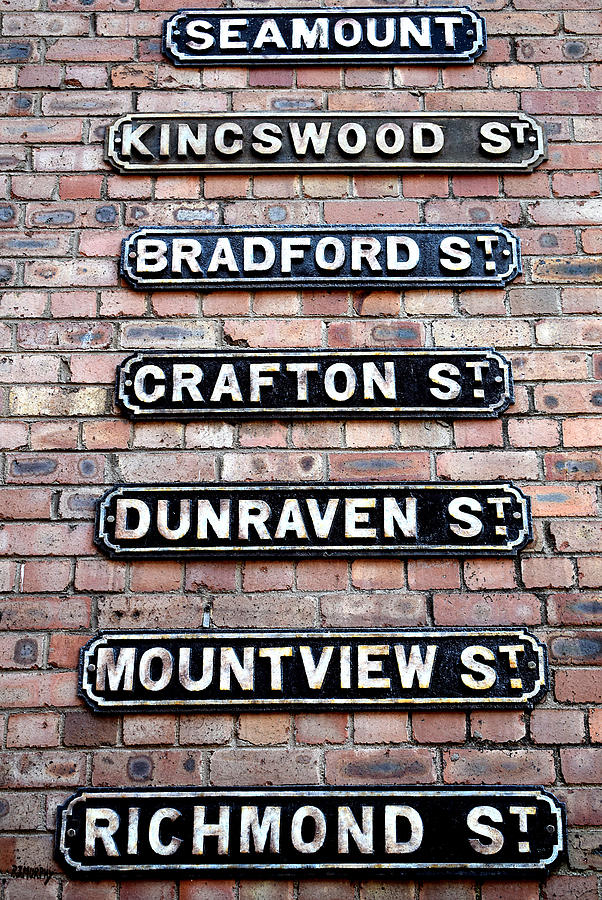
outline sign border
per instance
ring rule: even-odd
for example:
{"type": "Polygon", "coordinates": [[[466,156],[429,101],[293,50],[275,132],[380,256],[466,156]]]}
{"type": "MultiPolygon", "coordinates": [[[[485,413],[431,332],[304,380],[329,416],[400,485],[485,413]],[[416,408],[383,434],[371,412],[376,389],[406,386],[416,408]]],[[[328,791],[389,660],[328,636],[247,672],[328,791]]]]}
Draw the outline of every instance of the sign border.
{"type": "Polygon", "coordinates": [[[146,226],[136,230],[121,241],[120,274],[133,288],[140,290],[180,290],[188,288],[203,292],[219,289],[226,290],[258,290],[288,288],[297,289],[337,289],[362,290],[366,288],[406,289],[422,289],[424,284],[452,289],[488,288],[503,287],[522,273],[522,261],[519,237],[504,226],[496,224],[487,224],[482,227],[472,224],[449,225],[439,224],[428,225],[424,224],[346,225],[235,226],[207,226],[191,227],[146,226]],[[142,278],[135,273],[129,261],[133,241],[148,235],[193,236],[201,239],[204,233],[218,233],[220,237],[246,234],[260,236],[293,232],[300,235],[315,235],[334,236],[362,231],[368,235],[381,234],[391,235],[396,230],[408,235],[419,233],[431,234],[444,233],[462,234],[491,233],[503,236],[510,248],[507,270],[490,276],[450,275],[408,276],[374,277],[364,280],[362,276],[341,276],[323,275],[288,277],[277,275],[270,277],[246,277],[229,279],[221,277],[161,278],[142,278]]]}
{"type": "Polygon", "coordinates": [[[269,8],[265,10],[253,9],[181,9],[163,22],[162,35],[162,52],[174,66],[199,67],[217,65],[340,65],[351,64],[356,65],[380,63],[386,65],[410,63],[415,64],[469,64],[487,50],[487,39],[485,19],[468,7],[448,7],[442,6],[419,9],[415,7],[367,8],[342,7],[338,9],[326,8],[269,8]],[[395,15],[412,13],[416,15],[421,12],[427,14],[453,13],[465,15],[471,19],[475,30],[473,45],[469,50],[445,54],[438,52],[416,53],[379,53],[376,48],[372,53],[333,53],[311,51],[306,54],[284,56],[276,53],[264,53],[257,55],[242,53],[223,56],[218,52],[205,55],[197,55],[180,51],[173,40],[173,31],[180,18],[189,15],[201,16],[205,14],[227,17],[251,16],[265,18],[280,14],[293,16],[314,15],[331,18],[370,13],[395,15]]]}
{"type": "Polygon", "coordinates": [[[349,786],[326,788],[320,785],[283,785],[279,787],[244,786],[228,789],[204,787],[158,788],[142,790],[135,788],[80,788],[57,808],[55,840],[55,859],[73,874],[79,876],[97,872],[127,873],[146,878],[155,873],[164,875],[180,871],[194,875],[233,872],[262,876],[268,872],[298,873],[306,875],[322,872],[376,871],[382,877],[408,871],[421,871],[430,875],[471,873],[482,874],[511,872],[517,874],[547,871],[564,854],[566,847],[566,816],[565,805],[543,786],[506,785],[502,786],[400,785],[349,786]],[[100,865],[87,869],[69,856],[65,838],[68,817],[76,801],[99,797],[123,799],[129,795],[140,798],[193,799],[224,797],[237,798],[244,794],[248,797],[268,798],[292,795],[301,799],[326,797],[343,799],[391,796],[415,797],[453,795],[486,799],[494,797],[532,797],[547,802],[557,824],[555,845],[551,855],[535,864],[523,863],[459,863],[433,864],[392,862],[386,867],[359,861],[335,863],[315,863],[310,866],[302,863],[210,863],[191,865],[172,864],[100,865]]]}
{"type": "MultiPolygon", "coordinates": [[[[467,118],[504,120],[508,118],[529,124],[535,131],[537,136],[532,156],[517,163],[507,163],[490,160],[462,162],[458,161],[445,164],[421,164],[416,161],[397,162],[392,161],[329,163],[325,160],[312,163],[288,162],[261,163],[254,167],[249,163],[237,163],[231,160],[217,164],[195,163],[184,160],[180,163],[153,163],[149,165],[121,161],[116,153],[115,139],[122,124],[135,119],[143,121],[162,120],[176,120],[187,121],[195,117],[194,113],[149,113],[135,112],[122,115],[107,127],[105,142],[105,160],[120,172],[143,172],[158,174],[163,172],[191,174],[189,172],[213,173],[220,172],[230,174],[234,171],[243,171],[259,175],[270,172],[331,172],[402,171],[439,172],[485,171],[530,172],[547,159],[547,143],[544,129],[531,115],[521,111],[455,111],[375,112],[323,111],[293,112],[253,112],[231,113],[230,118],[240,120],[244,118],[288,121],[295,117],[306,119],[333,119],[344,118],[355,121],[367,118],[390,117],[396,119],[415,119],[419,121],[438,118],[457,119],[467,118]]],[[[198,113],[196,117],[200,119],[229,119],[228,111],[216,113],[198,113]]]]}
{"type": "Polygon", "coordinates": [[[139,631],[101,629],[79,651],[78,694],[94,711],[103,714],[110,714],[114,711],[125,714],[152,711],[199,712],[241,712],[263,708],[297,710],[326,706],[330,709],[378,709],[382,707],[401,709],[425,709],[432,708],[455,709],[486,709],[491,708],[532,709],[549,689],[549,682],[546,645],[525,628],[498,628],[430,627],[419,628],[373,629],[248,629],[189,629],[169,631],[154,629],[139,631]],[[447,698],[441,697],[342,698],[258,698],[195,700],[127,700],[112,701],[96,694],[88,670],[98,646],[106,646],[112,641],[124,643],[138,639],[213,639],[244,638],[250,641],[272,637],[276,640],[347,638],[422,640],[450,637],[464,638],[495,637],[506,639],[513,638],[531,644],[539,662],[533,690],[520,696],[447,698]]]}
{"type": "Polygon", "coordinates": [[[532,524],[530,512],[530,498],[524,495],[512,482],[502,481],[478,482],[344,482],[263,482],[171,483],[117,484],[110,488],[97,500],[94,527],[94,544],[112,559],[195,558],[278,559],[329,557],[356,558],[422,558],[446,556],[451,558],[478,557],[513,557],[532,539],[532,524]],[[446,545],[437,545],[424,548],[413,545],[398,545],[390,548],[365,545],[347,546],[343,545],[283,546],[269,548],[264,545],[195,547],[122,548],[110,541],[105,529],[108,500],[124,492],[145,493],[149,491],[210,490],[217,493],[230,491],[256,489],[266,493],[288,489],[295,491],[315,492],[319,487],[326,490],[351,488],[355,490],[376,492],[397,489],[455,490],[460,488],[497,490],[513,496],[522,512],[522,523],[516,540],[500,546],[484,545],[461,547],[446,545]]]}
{"type": "Polygon", "coordinates": [[[155,351],[143,350],[133,353],[116,366],[115,402],[129,419],[138,421],[164,419],[172,421],[203,421],[207,419],[228,420],[232,419],[245,421],[286,418],[313,418],[325,415],[339,419],[404,418],[494,418],[502,414],[515,401],[511,362],[492,348],[445,348],[391,349],[349,348],[328,350],[323,348],[279,348],[241,349],[233,347],[210,350],[155,351]],[[500,367],[503,380],[499,402],[480,409],[456,406],[442,407],[393,407],[389,406],[357,407],[297,407],[252,409],[247,405],[245,409],[236,410],[218,408],[178,410],[174,408],[146,409],[132,401],[126,390],[125,384],[133,364],[147,359],[168,358],[183,360],[187,358],[223,358],[225,363],[236,357],[266,358],[290,354],[291,358],[304,357],[315,359],[320,356],[343,357],[376,355],[381,358],[405,356],[431,356],[444,358],[446,354],[464,354],[481,358],[494,358],[500,367]]]}

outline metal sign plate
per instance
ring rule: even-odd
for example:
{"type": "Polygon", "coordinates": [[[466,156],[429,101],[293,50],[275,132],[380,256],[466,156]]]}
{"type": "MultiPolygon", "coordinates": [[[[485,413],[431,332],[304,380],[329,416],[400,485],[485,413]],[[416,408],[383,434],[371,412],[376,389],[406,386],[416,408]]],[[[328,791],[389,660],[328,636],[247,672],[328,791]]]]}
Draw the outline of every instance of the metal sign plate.
{"type": "Polygon", "coordinates": [[[531,707],[546,691],[546,647],[524,629],[444,629],[422,628],[394,630],[244,630],[211,630],[172,632],[102,631],[80,651],[79,694],[95,711],[128,713],[167,710],[242,712],[251,709],[350,709],[359,707],[380,708],[508,708],[531,707]]]}
{"type": "Polygon", "coordinates": [[[502,226],[422,225],[352,226],[227,227],[183,229],[143,227],[122,241],[121,274],[135,289],[222,289],[337,288],[346,287],[358,289],[440,286],[452,287],[503,286],[522,272],[518,238],[502,226]]]}
{"type": "Polygon", "coordinates": [[[125,172],[242,172],[370,171],[377,170],[398,171],[417,170],[471,172],[482,170],[529,172],[545,159],[545,138],[541,126],[530,116],[522,112],[418,112],[404,113],[330,112],[282,113],[268,111],[252,113],[209,113],[197,115],[186,113],[134,113],[120,117],[107,129],[106,158],[117,170],[125,172]]]}
{"type": "Polygon", "coordinates": [[[563,804],[541,787],[515,787],[344,787],[289,786],[285,787],[226,788],[80,789],[58,810],[55,858],[74,875],[93,877],[140,876],[192,877],[285,874],[298,875],[376,871],[379,876],[423,872],[430,874],[525,875],[545,872],[563,855],[567,843],[563,804]]]}
{"type": "Polygon", "coordinates": [[[514,556],[531,538],[529,499],[510,483],[495,482],[472,484],[457,483],[249,484],[118,485],[96,502],[95,543],[108,555],[120,558],[174,558],[354,556],[514,556]]]}
{"type": "Polygon", "coordinates": [[[386,11],[378,9],[278,9],[181,10],[164,22],[163,51],[173,64],[191,66],[235,64],[286,65],[312,64],[333,65],[372,63],[393,65],[406,62],[435,64],[470,63],[486,49],[485,23],[481,17],[469,9],[444,7],[425,9],[387,7],[386,11]]]}
{"type": "Polygon", "coordinates": [[[143,419],[249,419],[315,417],[375,418],[408,417],[483,417],[500,415],[514,399],[510,362],[491,349],[441,350],[430,349],[412,350],[229,350],[206,351],[142,351],[127,358],[117,367],[116,400],[126,416],[143,419]]]}

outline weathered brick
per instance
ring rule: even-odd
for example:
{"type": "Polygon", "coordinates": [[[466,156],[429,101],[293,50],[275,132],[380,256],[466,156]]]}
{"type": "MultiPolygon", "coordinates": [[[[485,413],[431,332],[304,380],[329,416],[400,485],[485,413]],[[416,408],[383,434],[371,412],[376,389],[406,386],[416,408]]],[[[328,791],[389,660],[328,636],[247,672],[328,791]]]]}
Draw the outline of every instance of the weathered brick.
{"type": "Polygon", "coordinates": [[[530,731],[533,741],[538,744],[577,744],[584,741],[584,719],[583,712],[579,710],[563,709],[534,709],[530,717],[530,731]]]}
{"type": "Polygon", "coordinates": [[[466,738],[466,714],[460,711],[440,712],[412,712],[412,730],[414,739],[421,743],[463,743],[466,738]]]}
{"type": "Polygon", "coordinates": [[[405,748],[401,749],[387,749],[325,750],[326,780],[328,784],[404,784],[433,783],[436,778],[433,754],[425,748],[405,748]]]}
{"type": "Polygon", "coordinates": [[[503,625],[536,624],[540,622],[540,609],[539,602],[535,596],[527,593],[491,593],[450,594],[436,593],[433,598],[434,619],[437,625],[462,625],[469,621],[477,621],[483,625],[503,625]]]}
{"type": "Polygon", "coordinates": [[[310,749],[240,749],[236,750],[226,749],[217,749],[212,755],[210,763],[210,780],[212,785],[229,785],[233,783],[253,785],[292,784],[317,784],[319,775],[318,762],[318,751],[310,749]]]}
{"type": "Polygon", "coordinates": [[[557,671],[555,677],[555,695],[558,701],[573,703],[602,703],[602,669],[565,669],[557,671]]]}
{"type": "Polygon", "coordinates": [[[552,752],[544,750],[523,749],[509,750],[463,748],[462,753],[452,750],[443,750],[443,775],[445,783],[454,784],[552,784],[556,779],[552,752]]]}
{"type": "Polygon", "coordinates": [[[523,713],[515,711],[485,711],[481,712],[472,712],[470,718],[472,735],[478,740],[489,741],[500,743],[520,741],[525,735],[526,730],[523,713]]]}

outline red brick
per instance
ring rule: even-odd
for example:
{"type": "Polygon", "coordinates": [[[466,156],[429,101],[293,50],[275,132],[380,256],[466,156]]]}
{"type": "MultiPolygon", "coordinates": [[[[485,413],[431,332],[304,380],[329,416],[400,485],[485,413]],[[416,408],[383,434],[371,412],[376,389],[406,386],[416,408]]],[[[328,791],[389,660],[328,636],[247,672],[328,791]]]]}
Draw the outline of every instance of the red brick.
{"type": "Polygon", "coordinates": [[[463,625],[468,621],[477,621],[483,625],[507,625],[538,624],[540,620],[540,608],[538,599],[533,595],[526,593],[490,593],[453,594],[436,593],[433,598],[434,622],[439,625],[463,625]]]}
{"type": "Polygon", "coordinates": [[[514,564],[512,560],[478,559],[480,560],[468,560],[464,562],[464,577],[467,587],[471,590],[510,588],[516,587],[516,581],[514,564]]]}
{"type": "MultiPolygon", "coordinates": [[[[296,743],[322,746],[326,744],[341,744],[346,742],[348,735],[348,714],[343,712],[309,713],[296,714],[294,723],[296,743]]],[[[355,741],[358,742],[357,733],[357,721],[356,719],[355,741]]],[[[382,742],[382,735],[379,735],[379,742],[382,742]]]]}
{"type": "Polygon", "coordinates": [[[579,586],[583,587],[602,587],[602,557],[584,557],[577,560],[579,586]]]}
{"type": "Polygon", "coordinates": [[[571,453],[546,453],[544,457],[544,464],[547,477],[551,480],[569,480],[576,481],[599,480],[602,469],[602,452],[575,451],[571,453]]]}
{"type": "Polygon", "coordinates": [[[176,885],[172,882],[166,882],[142,880],[137,880],[132,882],[124,881],[120,887],[120,900],[176,900],[176,885]]]}
{"type": "Polygon", "coordinates": [[[561,750],[560,755],[562,772],[565,779],[569,784],[598,783],[602,780],[602,755],[596,748],[572,748],[568,750],[561,750]]]}
{"type": "Polygon", "coordinates": [[[399,560],[364,560],[360,559],[352,561],[351,572],[352,585],[360,590],[383,589],[396,589],[403,588],[404,582],[404,570],[403,563],[399,560]]]}
{"type": "Polygon", "coordinates": [[[433,754],[425,748],[383,749],[325,750],[325,772],[326,782],[333,785],[348,784],[368,785],[377,784],[407,784],[434,783],[436,777],[433,754]]]}
{"type": "Polygon", "coordinates": [[[289,881],[275,880],[258,880],[254,879],[247,881],[241,881],[239,885],[239,900],[293,900],[294,892],[294,887],[293,882],[289,881]]]}
{"type": "Polygon", "coordinates": [[[249,561],[244,564],[243,575],[243,589],[250,591],[286,590],[292,588],[293,582],[293,563],[280,561],[260,562],[249,561]]]}
{"type": "Polygon", "coordinates": [[[331,479],[335,481],[359,480],[364,481],[413,481],[429,479],[429,458],[426,452],[381,452],[379,453],[329,453],[329,467],[331,479]]]}
{"type": "Polygon", "coordinates": [[[581,703],[602,703],[602,669],[590,669],[581,668],[577,669],[564,669],[556,671],[555,680],[555,695],[558,702],[581,703]]]}
{"type": "Polygon", "coordinates": [[[544,900],[597,900],[598,895],[597,882],[595,875],[591,876],[569,875],[551,875],[545,883],[543,887],[543,896],[544,900]]]}
{"type": "Polygon", "coordinates": [[[321,559],[319,560],[302,560],[297,563],[296,570],[296,581],[298,590],[345,590],[348,585],[348,564],[346,560],[331,560],[321,559]]]}
{"type": "Polygon", "coordinates": [[[420,890],[419,894],[420,900],[474,900],[476,893],[474,882],[465,880],[442,881],[438,879],[435,881],[425,881],[420,884],[420,890]]]}
{"type": "Polygon", "coordinates": [[[552,784],[555,780],[554,760],[551,752],[544,750],[523,749],[509,750],[463,748],[462,753],[452,750],[443,750],[444,782],[451,784],[552,784]]]}
{"type": "Polygon", "coordinates": [[[21,590],[27,593],[38,592],[46,590],[59,591],[64,590],[70,582],[71,566],[69,560],[27,560],[23,565],[21,576],[21,590]]]}
{"type": "Polygon", "coordinates": [[[468,420],[457,420],[454,424],[454,433],[457,447],[478,447],[499,446],[503,446],[502,426],[501,421],[496,420],[492,420],[481,422],[476,422],[468,420]]]}
{"type": "Polygon", "coordinates": [[[63,751],[53,750],[47,751],[15,753],[5,752],[0,753],[0,787],[34,787],[38,788],[49,787],[76,787],[85,782],[85,755],[63,751]]]}
{"type": "Polygon", "coordinates": [[[241,742],[256,745],[267,745],[288,743],[290,732],[290,717],[289,713],[269,712],[261,712],[257,710],[253,712],[241,714],[238,731],[238,737],[241,742]]]}
{"type": "Polygon", "coordinates": [[[6,746],[10,748],[31,747],[55,747],[59,745],[59,729],[60,717],[54,713],[46,713],[26,713],[10,715],[8,719],[6,746]]]}
{"type": "Polygon", "coordinates": [[[368,621],[372,627],[392,627],[400,625],[419,625],[426,624],[426,601],[424,595],[416,593],[381,594],[374,592],[367,592],[363,594],[325,594],[320,597],[321,618],[323,626],[354,627],[365,627],[368,621]]]}
{"type": "Polygon", "coordinates": [[[407,713],[399,711],[384,712],[374,711],[365,712],[361,711],[354,711],[354,744],[387,744],[403,744],[408,742],[408,717],[407,713]]]}
{"type": "Polygon", "coordinates": [[[161,744],[172,745],[176,742],[176,716],[162,713],[160,717],[153,713],[146,715],[137,714],[130,716],[124,716],[123,727],[123,743],[128,746],[161,744]]]}
{"type": "Polygon", "coordinates": [[[598,743],[602,743],[602,709],[591,709],[589,712],[589,731],[592,742],[598,743]]]}
{"type": "Polygon", "coordinates": [[[497,744],[502,743],[520,741],[525,735],[526,731],[523,713],[518,711],[484,711],[482,712],[472,712],[470,718],[472,735],[479,740],[491,741],[497,744]]]}
{"type": "Polygon", "coordinates": [[[180,882],[180,900],[234,900],[235,896],[235,882],[222,879],[215,879],[213,878],[207,881],[200,880],[180,882]]]}
{"type": "Polygon", "coordinates": [[[424,326],[416,322],[405,320],[397,320],[382,322],[374,321],[333,322],[328,325],[328,346],[335,348],[370,346],[370,347],[389,346],[420,347],[424,341],[424,326]]]}
{"type": "Polygon", "coordinates": [[[182,578],[182,564],[177,561],[162,560],[161,562],[145,561],[137,561],[132,563],[130,569],[130,586],[133,591],[147,592],[164,591],[176,591],[180,589],[182,578]]]}
{"type": "Polygon", "coordinates": [[[94,884],[66,883],[63,893],[64,900],[114,900],[117,896],[117,888],[113,882],[103,881],[94,884]]]}
{"type": "Polygon", "coordinates": [[[540,447],[557,446],[559,442],[559,430],[558,423],[551,419],[530,417],[523,419],[513,419],[508,422],[508,434],[511,445],[517,447],[540,447]]]}
{"type": "Polygon", "coordinates": [[[526,588],[549,587],[572,587],[574,578],[573,566],[570,560],[561,558],[525,557],[521,562],[523,582],[526,588]]]}
{"type": "Polygon", "coordinates": [[[460,588],[460,576],[459,563],[454,561],[440,560],[407,560],[408,584],[410,589],[425,590],[431,589],[460,588]]]}
{"type": "Polygon", "coordinates": [[[458,711],[448,712],[412,712],[412,728],[414,739],[421,743],[463,743],[466,738],[466,714],[458,711]]]}
{"type": "Polygon", "coordinates": [[[526,881],[512,882],[506,880],[496,881],[484,883],[481,888],[481,900],[539,900],[539,883],[526,881]]]}
{"type": "Polygon", "coordinates": [[[530,731],[533,741],[538,744],[577,744],[584,741],[584,716],[582,710],[560,709],[536,709],[531,712],[530,719],[530,731]]]}
{"type": "Polygon", "coordinates": [[[219,749],[213,753],[210,766],[210,780],[213,785],[228,785],[235,783],[247,785],[298,784],[316,784],[319,776],[318,763],[318,751],[311,749],[271,749],[242,749],[235,750],[227,749],[219,749]]]}
{"type": "Polygon", "coordinates": [[[180,741],[187,745],[218,745],[228,743],[232,735],[233,727],[233,720],[230,715],[220,714],[197,714],[180,715],[180,741]]]}
{"type": "Polygon", "coordinates": [[[186,590],[192,590],[207,589],[218,592],[231,591],[235,589],[237,568],[236,563],[227,561],[204,561],[200,562],[189,562],[186,566],[186,590]]]}
{"type": "Polygon", "coordinates": [[[472,480],[477,479],[490,480],[501,479],[507,476],[508,472],[512,472],[514,478],[536,479],[538,475],[537,457],[535,453],[527,450],[522,452],[512,451],[450,451],[439,454],[437,458],[437,472],[441,478],[451,480],[472,480]]]}
{"type": "Polygon", "coordinates": [[[602,623],[602,603],[600,597],[596,594],[583,591],[575,594],[559,594],[551,595],[548,599],[548,616],[551,624],[591,625],[602,623]]]}
{"type": "Polygon", "coordinates": [[[86,641],[88,636],[84,634],[71,634],[55,633],[51,636],[48,657],[48,665],[60,668],[65,668],[76,669],[78,662],[80,649],[86,641]]]}

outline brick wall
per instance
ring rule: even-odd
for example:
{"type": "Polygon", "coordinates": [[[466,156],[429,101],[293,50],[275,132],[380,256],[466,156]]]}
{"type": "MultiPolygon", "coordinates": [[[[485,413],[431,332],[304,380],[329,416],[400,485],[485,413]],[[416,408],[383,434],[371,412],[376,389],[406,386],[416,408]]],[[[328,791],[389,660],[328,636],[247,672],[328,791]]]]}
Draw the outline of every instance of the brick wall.
{"type": "Polygon", "coordinates": [[[596,870],[600,868],[602,734],[599,619],[602,552],[600,509],[602,370],[602,210],[598,167],[602,154],[602,22],[599,0],[472,0],[486,16],[490,49],[472,67],[264,68],[176,69],[160,56],[160,25],[177,0],[0,0],[1,32],[0,211],[0,365],[3,458],[0,494],[0,689],[6,710],[0,721],[0,867],[47,866],[57,873],[47,884],[4,877],[1,900],[115,900],[241,900],[281,898],[355,900],[593,900],[598,897],[596,870]],[[545,882],[314,882],[167,882],[81,885],[68,880],[50,859],[55,805],[80,785],[258,784],[267,783],[536,783],[548,785],[567,803],[571,861],[545,882]],[[526,624],[548,642],[554,685],[535,712],[299,714],[92,716],[76,697],[77,650],[98,627],[198,627],[208,604],[216,626],[372,626],[526,624]],[[533,500],[535,540],[519,560],[227,562],[112,562],[98,555],[92,543],[93,504],[105,486],[120,481],[429,479],[514,479],[533,500]],[[113,407],[114,366],[132,349],[229,346],[493,346],[512,358],[517,401],[500,420],[480,421],[131,424],[113,407]],[[547,125],[550,160],[530,175],[365,175],[121,177],[103,163],[102,138],[107,122],[125,111],[525,109],[547,125]],[[504,290],[379,292],[137,293],[120,284],[116,269],[121,239],[139,225],[467,222],[508,224],[522,239],[526,274],[504,290]]]}

